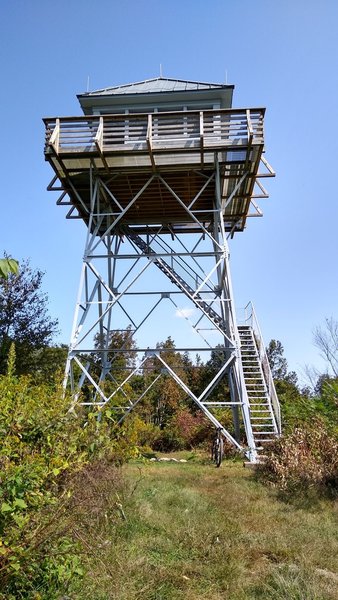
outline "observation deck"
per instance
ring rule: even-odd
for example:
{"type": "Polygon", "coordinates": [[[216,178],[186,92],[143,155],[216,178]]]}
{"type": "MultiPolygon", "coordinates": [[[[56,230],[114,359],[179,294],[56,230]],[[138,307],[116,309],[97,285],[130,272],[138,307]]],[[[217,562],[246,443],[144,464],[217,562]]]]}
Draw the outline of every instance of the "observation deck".
{"type": "Polygon", "coordinates": [[[261,108],[174,111],[131,114],[108,114],[44,119],[46,130],[45,156],[56,174],[49,188],[62,191],[58,203],[71,206],[67,218],[82,218],[88,225],[89,219],[92,175],[99,176],[101,184],[100,214],[113,223],[116,214],[125,211],[119,225],[135,226],[140,233],[151,230],[152,225],[162,225],[162,232],[178,231],[195,232],[195,218],[211,228],[215,209],[215,186],[220,180],[222,209],[226,231],[233,233],[244,230],[248,216],[262,216],[254,199],[269,197],[259,178],[275,175],[263,156],[264,146],[263,126],[265,109],[261,108]],[[128,208],[130,198],[136,195],[138,199],[128,208]],[[263,162],[263,172],[259,171],[263,162]]]}

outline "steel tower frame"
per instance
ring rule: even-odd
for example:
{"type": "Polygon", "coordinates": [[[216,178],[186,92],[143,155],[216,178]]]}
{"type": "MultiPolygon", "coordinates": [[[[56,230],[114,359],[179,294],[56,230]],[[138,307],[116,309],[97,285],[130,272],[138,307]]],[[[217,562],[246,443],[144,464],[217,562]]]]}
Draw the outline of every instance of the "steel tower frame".
{"type": "Polygon", "coordinates": [[[261,337],[253,322],[238,326],[235,312],[229,262],[228,238],[245,228],[247,216],[263,216],[254,199],[269,197],[259,178],[273,176],[274,172],[264,157],[263,108],[174,111],[155,113],[87,115],[80,117],[45,118],[46,138],[45,156],[56,174],[47,189],[62,191],[57,204],[70,206],[67,218],[82,218],[88,228],[64,384],[70,387],[74,399],[72,409],[78,404],[101,409],[109,404],[120,422],[141,402],[161,376],[171,377],[233,446],[244,453],[251,462],[257,461],[262,442],[268,441],[280,432],[279,406],[261,337]],[[175,351],[216,353],[219,358],[217,369],[198,394],[168,359],[169,348],[159,346],[154,342],[141,348],[129,345],[146,326],[151,327],[151,320],[164,306],[181,315],[191,326],[200,345],[178,347],[175,351]],[[160,371],[150,383],[143,377],[144,389],[136,393],[130,385],[132,378],[148,368],[150,358],[160,371]],[[117,375],[118,357],[127,350],[133,357],[125,375],[117,375]],[[229,396],[214,400],[213,392],[227,375],[229,396]],[[125,337],[121,347],[112,347],[113,334],[122,331],[125,337]],[[223,417],[231,408],[234,428],[230,432],[223,417]],[[240,438],[240,422],[244,425],[246,442],[242,444],[240,438]],[[181,303],[182,296],[192,309],[186,310],[181,303]]]}
{"type": "MultiPolygon", "coordinates": [[[[249,402],[244,380],[229,263],[229,251],[223,216],[224,204],[221,195],[221,176],[216,152],[213,172],[206,177],[200,189],[187,206],[167,182],[164,174],[152,172],[144,185],[131,198],[124,209],[109,190],[95,170],[91,166],[90,211],[82,271],[66,368],[65,385],[69,383],[74,397],[74,403],[101,408],[108,403],[120,414],[120,422],[143,399],[155,381],[137,397],[130,398],[124,389],[133,375],[139,373],[150,355],[162,364],[162,373],[171,376],[229,442],[239,450],[243,450],[250,461],[257,460],[257,452],[251,426],[249,402]],[[223,364],[208,385],[196,396],[182,378],[167,362],[158,348],[141,348],[136,351],[139,359],[136,365],[120,383],[112,377],[112,351],[109,347],[110,332],[118,329],[115,313],[117,308],[122,310],[130,325],[130,335],[135,336],[163,300],[169,300],[176,310],[181,310],[176,296],[184,293],[200,314],[192,326],[203,341],[198,347],[177,348],[181,351],[210,351],[215,347],[210,341],[210,334],[218,333],[223,339],[225,356],[223,364]],[[198,232],[195,236],[177,233],[171,228],[170,244],[168,234],[162,235],[162,226],[154,227],[142,237],[129,226],[123,226],[123,218],[154,179],[160,182],[187,213],[187,221],[193,221],[198,232]],[[133,291],[140,279],[153,267],[159,268],[169,279],[174,289],[162,289],[157,292],[133,291]],[[215,195],[212,228],[205,227],[199,211],[194,209],[197,199],[207,184],[214,183],[215,195]],[[123,303],[131,295],[139,297],[150,294],[155,301],[139,323],[123,303]],[[232,409],[235,433],[231,434],[211,411],[214,406],[232,409]],[[207,399],[227,372],[231,399],[215,402],[207,399]],[[105,215],[100,210],[101,194],[108,193],[113,205],[112,222],[107,221],[104,232],[101,227],[105,215]],[[242,416],[247,443],[244,449],[239,439],[239,411],[242,416]],[[94,391],[92,399],[82,399],[79,393],[85,384],[89,384],[94,391]],[[200,263],[202,259],[213,260],[213,267],[205,272],[200,263]],[[116,384],[114,391],[107,395],[104,383],[107,379],[116,384]],[[121,400],[114,407],[114,400],[119,391],[125,396],[125,405],[121,407],[121,400]],[[91,372],[95,357],[97,371],[97,359],[101,363],[99,375],[91,372]],[[209,328],[198,327],[203,320],[208,322],[209,328]],[[122,249],[127,239],[129,252],[124,253],[122,249]],[[118,271],[123,262],[123,275],[119,280],[118,271]],[[193,240],[193,248],[188,247],[186,238],[193,240]],[[96,332],[96,343],[90,341],[96,332]]],[[[124,351],[123,347],[115,350],[116,355],[124,351]]]]}

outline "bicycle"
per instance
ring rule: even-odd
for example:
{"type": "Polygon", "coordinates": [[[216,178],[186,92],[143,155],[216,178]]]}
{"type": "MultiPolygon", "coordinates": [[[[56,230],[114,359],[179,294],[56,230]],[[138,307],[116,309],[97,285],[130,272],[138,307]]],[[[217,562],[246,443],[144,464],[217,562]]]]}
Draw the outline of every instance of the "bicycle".
{"type": "Polygon", "coordinates": [[[215,461],[216,467],[220,467],[221,463],[222,463],[223,453],[223,437],[221,431],[221,429],[217,429],[216,435],[213,441],[212,448],[212,459],[214,463],[215,461]]]}

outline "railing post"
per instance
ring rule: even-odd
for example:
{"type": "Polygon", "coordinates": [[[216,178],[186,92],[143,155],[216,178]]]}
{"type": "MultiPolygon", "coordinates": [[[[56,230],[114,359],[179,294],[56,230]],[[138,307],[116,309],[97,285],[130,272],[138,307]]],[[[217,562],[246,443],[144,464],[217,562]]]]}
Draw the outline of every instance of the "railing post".
{"type": "Polygon", "coordinates": [[[250,109],[247,109],[246,112],[247,127],[248,133],[248,144],[251,144],[253,139],[253,130],[252,123],[250,115],[250,109]]]}
{"type": "Polygon", "coordinates": [[[100,152],[101,153],[102,153],[103,147],[103,117],[101,116],[99,120],[99,124],[94,140],[95,143],[100,152]]]}
{"type": "Polygon", "coordinates": [[[200,137],[200,142],[201,162],[201,167],[203,170],[204,164],[204,118],[203,111],[200,111],[200,137]]]}
{"type": "Polygon", "coordinates": [[[148,113],[148,121],[146,139],[147,146],[150,157],[151,162],[153,171],[157,170],[156,169],[156,166],[153,153],[152,140],[152,113],[148,113]]]}
{"type": "Polygon", "coordinates": [[[59,150],[60,138],[60,120],[58,117],[56,120],[56,124],[49,141],[49,145],[53,146],[54,150],[58,155],[59,150]]]}

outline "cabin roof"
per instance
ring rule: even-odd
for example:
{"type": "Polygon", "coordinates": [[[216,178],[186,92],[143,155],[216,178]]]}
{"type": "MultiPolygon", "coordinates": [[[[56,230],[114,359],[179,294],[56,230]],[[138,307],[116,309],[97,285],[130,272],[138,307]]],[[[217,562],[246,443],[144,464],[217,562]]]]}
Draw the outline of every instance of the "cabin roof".
{"type": "Polygon", "coordinates": [[[138,82],[109,87],[81,94],[78,95],[78,98],[94,96],[105,96],[129,94],[141,94],[167,92],[192,91],[199,90],[220,90],[230,88],[230,90],[234,86],[225,84],[201,82],[162,77],[158,77],[138,82]]]}

